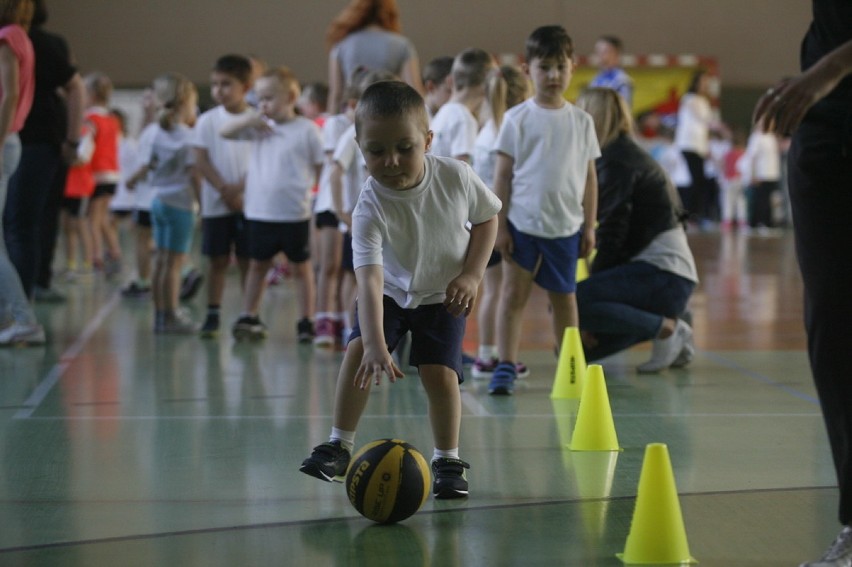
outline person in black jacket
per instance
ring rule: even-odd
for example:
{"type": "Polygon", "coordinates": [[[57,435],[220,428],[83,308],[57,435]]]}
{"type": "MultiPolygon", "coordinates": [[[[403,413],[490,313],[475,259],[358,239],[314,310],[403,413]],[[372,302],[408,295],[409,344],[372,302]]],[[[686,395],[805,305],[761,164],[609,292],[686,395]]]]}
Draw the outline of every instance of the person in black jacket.
{"type": "Polygon", "coordinates": [[[56,301],[62,298],[51,286],[51,265],[58,234],[59,214],[65,183],[66,165],[76,159],[83,117],[84,91],[83,81],[73,64],[68,45],[62,37],[42,29],[48,17],[45,0],[37,0],[31,29],[29,35],[35,54],[35,90],[32,109],[20,134],[22,149],[21,161],[17,170],[10,180],[4,219],[5,239],[10,258],[17,269],[26,295],[41,301],[56,301]]]}
{"type": "Polygon", "coordinates": [[[812,22],[801,45],[801,75],[779,82],[762,96],[755,110],[755,121],[768,131],[793,137],[788,159],[788,179],[797,255],[805,290],[805,324],[811,368],[830,442],[839,488],[838,520],[843,527],[836,539],[819,561],[802,563],[803,567],[852,567],[852,381],[850,377],[852,357],[847,330],[852,313],[852,224],[848,218],[852,206],[852,3],[847,0],[814,0],[812,22]]]}
{"type": "Polygon", "coordinates": [[[597,251],[590,266],[590,277],[578,284],[577,297],[581,332],[587,361],[595,361],[644,341],[653,340],[652,358],[637,368],[641,372],[657,372],[671,366],[683,366],[691,361],[694,350],[691,325],[678,317],[685,311],[688,300],[697,282],[697,271],[680,219],[681,207],[675,188],[660,165],[633,140],[632,119],[624,101],[614,90],[602,88],[590,88],[582,93],[576,104],[593,116],[602,154],[596,161],[599,189],[598,204],[597,251]]]}

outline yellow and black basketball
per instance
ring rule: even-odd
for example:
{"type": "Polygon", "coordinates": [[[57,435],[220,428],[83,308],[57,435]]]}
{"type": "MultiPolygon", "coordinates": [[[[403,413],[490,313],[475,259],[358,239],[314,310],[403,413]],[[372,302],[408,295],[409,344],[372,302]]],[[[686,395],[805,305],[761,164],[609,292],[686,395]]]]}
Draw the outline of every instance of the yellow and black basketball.
{"type": "Polygon", "coordinates": [[[379,523],[395,523],[407,518],[419,510],[429,495],[431,477],[430,468],[426,460],[418,450],[404,441],[397,439],[380,439],[367,444],[354,455],[346,477],[346,488],[349,499],[356,510],[365,517],[379,523]]]}

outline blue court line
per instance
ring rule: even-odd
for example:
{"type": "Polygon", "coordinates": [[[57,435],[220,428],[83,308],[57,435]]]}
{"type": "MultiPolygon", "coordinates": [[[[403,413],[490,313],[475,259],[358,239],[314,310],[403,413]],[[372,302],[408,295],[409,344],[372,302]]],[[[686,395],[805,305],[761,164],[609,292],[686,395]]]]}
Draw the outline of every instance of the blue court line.
{"type": "Polygon", "coordinates": [[[735,370],[757,381],[785,392],[799,399],[813,404],[820,405],[819,400],[812,395],[806,394],[784,384],[778,382],[762,374],[749,369],[718,354],[707,351],[700,351],[695,353],[712,360],[730,369],[735,370]]]}

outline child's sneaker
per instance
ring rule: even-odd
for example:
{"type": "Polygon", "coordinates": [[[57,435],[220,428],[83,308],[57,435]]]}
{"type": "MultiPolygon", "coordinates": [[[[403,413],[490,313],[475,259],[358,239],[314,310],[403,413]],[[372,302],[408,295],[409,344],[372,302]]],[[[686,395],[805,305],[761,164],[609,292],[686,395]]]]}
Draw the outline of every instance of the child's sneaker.
{"type": "Polygon", "coordinates": [[[311,456],[304,460],[299,470],[305,474],[329,482],[344,482],[351,458],[350,452],[344,447],[340,441],[330,441],[317,446],[313,450],[311,456]]]}
{"type": "Polygon", "coordinates": [[[514,383],[517,377],[517,371],[515,365],[507,362],[503,362],[498,364],[495,368],[492,375],[488,390],[490,395],[512,395],[514,388],[514,383]]]}
{"type": "Polygon", "coordinates": [[[313,322],[306,318],[302,318],[297,324],[297,337],[299,343],[311,343],[316,335],[314,328],[313,322]]]}
{"type": "Polygon", "coordinates": [[[198,330],[196,323],[190,319],[188,315],[180,311],[174,312],[174,314],[166,316],[165,321],[160,332],[163,334],[186,335],[191,334],[195,334],[198,330]]]}
{"type": "Polygon", "coordinates": [[[334,323],[331,319],[323,317],[317,320],[316,327],[316,335],[313,339],[314,346],[329,348],[334,346],[337,337],[334,323]]]}
{"type": "Polygon", "coordinates": [[[243,315],[235,322],[232,328],[233,337],[237,340],[258,340],[266,338],[267,334],[267,329],[257,316],[249,316],[243,315]]]}
{"type": "Polygon", "coordinates": [[[472,375],[474,379],[490,379],[499,361],[498,357],[492,357],[486,360],[477,357],[472,366],[472,375]]]}
{"type": "Polygon", "coordinates": [[[220,316],[216,313],[208,313],[200,331],[200,336],[203,338],[214,338],[218,336],[220,325],[220,316]]]}
{"type": "Polygon", "coordinates": [[[469,469],[470,465],[462,460],[454,458],[439,458],[432,461],[431,466],[434,478],[433,483],[433,493],[436,499],[449,499],[464,498],[468,496],[469,492],[469,486],[466,477],[465,469],[469,469]]]}
{"type": "Polygon", "coordinates": [[[135,299],[143,299],[151,296],[151,290],[150,286],[144,286],[135,281],[133,281],[123,288],[122,287],[121,293],[123,297],[135,299]]]}
{"type": "MultiPolygon", "coordinates": [[[[483,360],[477,357],[472,368],[472,374],[474,379],[490,379],[499,361],[498,357],[493,357],[488,360],[483,360]]],[[[529,376],[529,368],[522,362],[518,362],[516,365],[516,378],[521,379],[529,376]]]]}

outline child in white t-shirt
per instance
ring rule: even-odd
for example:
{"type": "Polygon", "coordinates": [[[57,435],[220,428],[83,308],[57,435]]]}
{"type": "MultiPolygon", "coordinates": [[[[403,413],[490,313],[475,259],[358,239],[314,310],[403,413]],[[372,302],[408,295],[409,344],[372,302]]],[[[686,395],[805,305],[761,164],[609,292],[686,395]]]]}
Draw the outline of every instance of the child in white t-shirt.
{"type": "Polygon", "coordinates": [[[495,67],[494,58],[482,49],[472,48],[464,51],[456,56],[452,69],[452,94],[448,102],[443,104],[432,119],[430,125],[435,135],[431,153],[437,156],[451,157],[469,162],[470,164],[479,127],[478,117],[485,101],[486,81],[489,71],[495,67]]]}
{"type": "Polygon", "coordinates": [[[197,331],[195,324],[178,309],[180,289],[181,269],[189,252],[194,222],[194,209],[198,194],[198,181],[194,171],[194,162],[191,149],[192,131],[188,124],[194,123],[196,115],[197,93],[193,84],[183,76],[172,73],[154,79],[153,89],[162,106],[161,114],[149,141],[140,147],[140,161],[143,165],[126,183],[131,190],[140,181],[146,178],[156,195],[151,205],[151,217],[157,254],[154,266],[152,288],[155,310],[154,333],[189,334],[197,331]]]}
{"type": "Polygon", "coordinates": [[[284,252],[295,271],[301,314],[297,327],[298,342],[311,342],[314,336],[313,317],[315,306],[315,281],[310,256],[311,191],[320,174],[324,157],[319,127],[312,121],[296,114],[295,107],[299,94],[299,84],[289,68],[281,67],[266,72],[257,81],[255,87],[258,97],[258,112],[227,124],[220,133],[227,138],[251,140],[251,149],[245,185],[244,214],[246,218],[250,262],[244,292],[243,311],[231,330],[236,339],[260,339],[266,337],[266,327],[260,320],[258,314],[266,283],[266,275],[277,252],[284,252]]]}
{"type": "Polygon", "coordinates": [[[392,383],[403,375],[390,356],[402,336],[410,330],[413,336],[411,363],[417,367],[428,399],[435,449],[432,465],[435,498],[463,498],[469,494],[465,471],[470,466],[459,458],[461,412],[462,346],[466,316],[470,312],[493,245],[500,202],[467,165],[456,160],[427,155],[431,139],[423,98],[413,88],[399,81],[380,81],[366,89],[355,112],[358,142],[371,176],[366,183],[353,213],[353,251],[358,289],[358,317],[339,373],[331,440],[317,447],[299,470],[325,481],[342,481],[350,462],[357,425],[368,401],[371,383],[379,384],[385,373],[392,383]]]}
{"type": "Polygon", "coordinates": [[[546,290],[551,304],[555,339],[558,346],[566,327],[579,325],[576,301],[576,264],[578,257],[588,257],[595,244],[594,232],[597,204],[597,184],[594,160],[601,155],[592,118],[563,98],[573,72],[573,46],[570,38],[561,26],[544,26],[535,30],[527,40],[524,69],[533,81],[534,97],[509,110],[505,116],[495,143],[496,158],[494,191],[504,204],[501,212],[496,247],[505,261],[500,306],[497,323],[498,346],[501,362],[494,368],[488,392],[495,395],[510,395],[514,389],[523,312],[534,282],[546,290]]]}
{"type": "Polygon", "coordinates": [[[242,140],[227,140],[220,135],[221,129],[233,120],[247,117],[251,110],[245,98],[251,83],[251,64],[248,58],[241,55],[224,55],[217,60],[211,73],[211,96],[218,105],[200,116],[195,127],[194,151],[196,166],[201,176],[202,253],[208,258],[208,283],[207,314],[201,329],[201,337],[212,338],[218,335],[220,324],[220,311],[227,271],[234,253],[243,283],[248,269],[248,247],[243,208],[243,196],[247,165],[251,149],[250,142],[242,140]]]}

